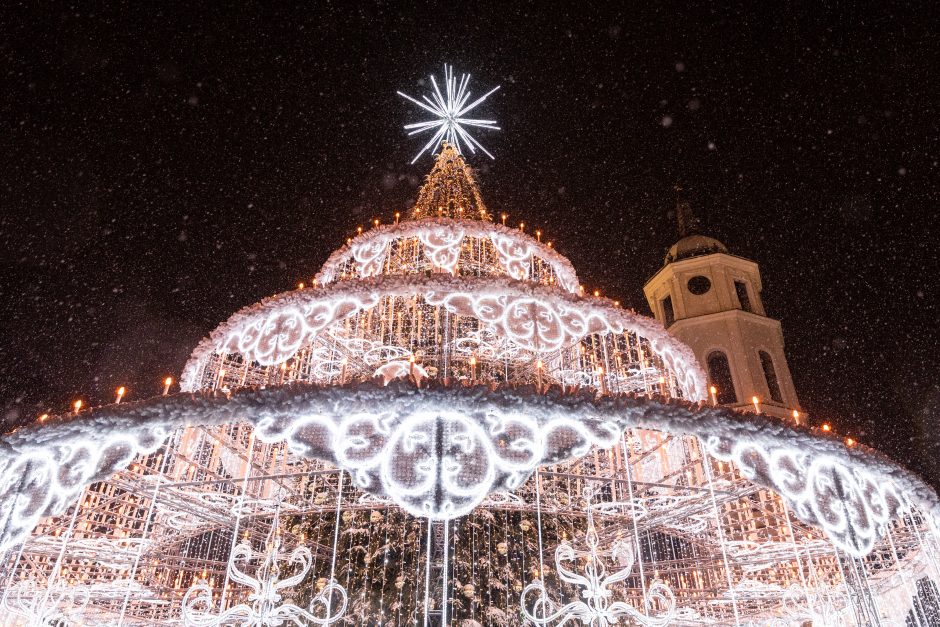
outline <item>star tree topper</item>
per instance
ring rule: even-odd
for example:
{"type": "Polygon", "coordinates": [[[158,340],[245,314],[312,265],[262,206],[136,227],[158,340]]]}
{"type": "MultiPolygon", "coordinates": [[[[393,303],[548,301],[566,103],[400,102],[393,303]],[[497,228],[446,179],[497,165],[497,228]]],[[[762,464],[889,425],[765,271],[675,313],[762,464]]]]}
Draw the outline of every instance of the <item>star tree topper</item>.
{"type": "Polygon", "coordinates": [[[423,102],[398,90],[397,94],[417,105],[434,116],[432,120],[404,125],[409,136],[429,131],[433,132],[432,137],[411,162],[413,164],[428,150],[432,155],[443,140],[452,145],[462,154],[462,146],[466,146],[474,154],[478,148],[493,160],[493,155],[482,146],[464,127],[472,127],[499,130],[495,120],[488,120],[463,117],[501,87],[496,87],[469,104],[471,93],[468,89],[470,74],[462,74],[458,82],[451,65],[444,65],[445,82],[445,93],[442,94],[434,76],[429,76],[434,89],[431,94],[422,96],[423,102]]]}

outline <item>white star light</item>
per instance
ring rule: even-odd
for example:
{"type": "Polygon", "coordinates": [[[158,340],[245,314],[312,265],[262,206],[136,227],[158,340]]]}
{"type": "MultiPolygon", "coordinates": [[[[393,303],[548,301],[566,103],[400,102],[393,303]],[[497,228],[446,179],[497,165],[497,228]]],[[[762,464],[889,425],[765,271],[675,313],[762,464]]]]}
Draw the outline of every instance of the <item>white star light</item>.
{"type": "Polygon", "coordinates": [[[423,102],[399,91],[397,93],[435,116],[437,119],[410,124],[404,126],[410,136],[428,131],[435,131],[430,140],[416,156],[411,163],[415,163],[426,151],[434,152],[442,141],[447,141],[462,154],[462,142],[474,154],[478,148],[492,159],[494,158],[463,126],[499,130],[495,120],[485,120],[462,117],[483,102],[500,87],[496,87],[467,105],[471,93],[467,89],[470,78],[469,74],[462,74],[458,83],[451,66],[445,64],[445,95],[442,94],[433,75],[430,78],[433,85],[433,94],[422,96],[423,102]]]}

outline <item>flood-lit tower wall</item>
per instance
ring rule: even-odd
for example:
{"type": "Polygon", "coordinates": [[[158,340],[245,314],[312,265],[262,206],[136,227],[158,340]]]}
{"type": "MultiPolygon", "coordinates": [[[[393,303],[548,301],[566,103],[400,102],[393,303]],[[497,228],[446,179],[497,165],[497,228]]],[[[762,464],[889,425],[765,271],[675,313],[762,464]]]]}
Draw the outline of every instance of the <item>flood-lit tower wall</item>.
{"type": "Polygon", "coordinates": [[[756,396],[763,411],[784,418],[792,418],[792,412],[800,407],[785,354],[781,322],[766,315],[761,296],[762,287],[759,269],[755,262],[730,254],[720,241],[701,235],[688,235],[671,247],[664,266],[645,284],[644,293],[654,316],[676,336],[691,348],[703,369],[708,373],[710,385],[715,386],[719,403],[736,408],[753,408],[752,398],[756,396]]]}

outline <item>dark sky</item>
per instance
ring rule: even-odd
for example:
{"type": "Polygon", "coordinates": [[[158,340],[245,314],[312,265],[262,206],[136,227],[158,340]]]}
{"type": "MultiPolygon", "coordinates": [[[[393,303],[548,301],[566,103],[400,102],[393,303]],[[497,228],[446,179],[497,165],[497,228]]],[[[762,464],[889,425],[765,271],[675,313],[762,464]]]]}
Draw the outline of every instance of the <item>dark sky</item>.
{"type": "Polygon", "coordinates": [[[31,419],[43,410],[62,410],[79,394],[92,404],[110,400],[117,385],[129,385],[131,399],[155,394],[162,376],[178,373],[195,343],[238,308],[309,279],[358,224],[406,209],[431,161],[408,165],[419,146],[400,126],[419,117],[394,91],[422,92],[418,82],[448,62],[474,74],[473,86],[503,85],[483,108],[504,130],[481,138],[497,160],[474,159],[490,210],[541,228],[574,263],[585,284],[648,314],[641,289],[675,238],[673,186],[684,184],[710,233],[762,265],[765,308],[783,322],[790,365],[805,409],[928,473],[937,455],[923,440],[938,439],[938,208],[940,201],[940,44],[929,4],[876,2],[867,7],[828,9],[809,3],[751,2],[736,8],[634,5],[612,14],[603,3],[540,12],[536,3],[489,11],[470,3],[405,11],[387,5],[348,12],[345,3],[266,3],[224,10],[214,4],[129,2],[106,8],[57,3],[6,3],[2,11],[0,123],[0,399],[8,422],[31,419]]]}

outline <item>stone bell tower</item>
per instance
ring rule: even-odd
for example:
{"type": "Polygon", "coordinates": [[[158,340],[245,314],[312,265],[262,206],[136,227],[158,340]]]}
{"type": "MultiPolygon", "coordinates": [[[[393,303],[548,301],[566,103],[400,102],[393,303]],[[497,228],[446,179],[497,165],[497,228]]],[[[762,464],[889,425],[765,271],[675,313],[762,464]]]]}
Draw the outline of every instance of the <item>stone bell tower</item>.
{"type": "Polygon", "coordinates": [[[672,334],[691,347],[714,389],[717,403],[755,412],[753,398],[758,397],[760,412],[792,419],[800,407],[785,355],[781,322],[767,316],[761,300],[761,276],[756,262],[729,253],[727,247],[716,239],[700,234],[697,221],[681,188],[677,188],[677,213],[680,239],[668,250],[664,265],[644,286],[644,294],[654,315],[672,334]]]}

